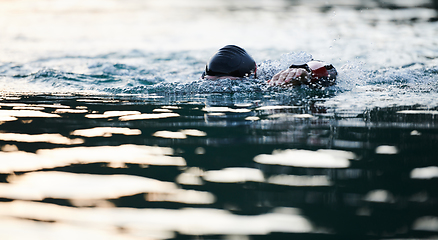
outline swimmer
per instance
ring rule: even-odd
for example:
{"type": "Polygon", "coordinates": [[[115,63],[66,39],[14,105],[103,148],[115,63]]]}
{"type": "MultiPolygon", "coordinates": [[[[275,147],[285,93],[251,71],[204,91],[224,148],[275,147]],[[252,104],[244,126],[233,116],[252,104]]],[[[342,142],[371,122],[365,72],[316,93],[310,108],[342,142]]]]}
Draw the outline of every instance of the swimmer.
{"type": "MultiPolygon", "coordinates": [[[[204,72],[201,77],[202,79],[215,80],[225,78],[235,80],[252,76],[257,79],[257,65],[253,58],[243,49],[234,45],[227,45],[216,52],[207,64],[204,72]]],[[[301,65],[292,65],[287,69],[281,71],[273,76],[268,82],[268,84],[289,87],[304,85],[317,88],[330,86],[335,84],[337,73],[336,69],[330,64],[313,60],[301,65]]]]}

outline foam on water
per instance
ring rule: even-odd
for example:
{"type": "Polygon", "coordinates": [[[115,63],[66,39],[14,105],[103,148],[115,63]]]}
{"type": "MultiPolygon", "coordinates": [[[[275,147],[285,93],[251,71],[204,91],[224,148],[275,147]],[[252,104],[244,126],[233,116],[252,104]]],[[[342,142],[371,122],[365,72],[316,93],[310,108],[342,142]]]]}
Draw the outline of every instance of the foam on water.
{"type": "MultiPolygon", "coordinates": [[[[437,26],[433,23],[436,13],[431,9],[421,7],[424,3],[393,2],[394,6],[409,7],[392,10],[376,8],[376,3],[348,2],[338,1],[332,5],[321,2],[313,2],[308,5],[299,5],[284,1],[256,1],[250,5],[245,1],[239,3],[211,1],[209,4],[194,0],[183,3],[167,0],[163,4],[114,1],[100,5],[97,0],[92,4],[86,3],[52,6],[45,1],[27,5],[3,3],[1,22],[14,22],[15,29],[1,24],[3,30],[0,64],[1,92],[67,92],[148,94],[153,93],[229,93],[267,91],[262,81],[245,82],[220,81],[214,84],[199,80],[206,61],[219,48],[226,44],[236,44],[245,48],[260,64],[259,77],[270,76],[293,63],[298,63],[314,58],[333,63],[340,72],[338,87],[341,92],[352,91],[353,95],[338,94],[342,101],[349,100],[351,108],[355,105],[353,96],[360,95],[368,105],[374,96],[366,97],[377,86],[399,95],[399,88],[406,82],[411,90],[402,89],[402,93],[423,92],[436,92],[437,66],[436,36],[437,26]],[[70,31],[59,34],[66,25],[70,31]],[[45,9],[46,17],[37,13],[45,9]],[[98,7],[101,12],[92,15],[98,7]],[[205,35],[203,29],[212,29],[205,35]],[[222,34],[219,29],[227,29],[222,34]],[[289,10],[295,14],[287,14],[289,10]]],[[[423,100],[433,98],[426,96],[422,99],[415,94],[402,104],[434,104],[423,100]]]]}
{"type": "MultiPolygon", "coordinates": [[[[354,108],[361,111],[367,108],[397,105],[412,105],[417,104],[433,107],[438,105],[435,100],[438,90],[438,68],[424,63],[414,63],[398,67],[385,67],[375,70],[369,70],[365,63],[360,61],[352,61],[336,67],[339,73],[337,85],[324,90],[316,90],[305,87],[290,89],[269,86],[265,83],[274,74],[292,64],[298,64],[314,58],[310,54],[303,52],[283,54],[279,60],[267,60],[260,62],[258,70],[258,79],[238,80],[224,79],[213,81],[199,79],[205,63],[200,60],[188,60],[193,58],[191,53],[183,52],[169,54],[157,60],[158,56],[147,55],[135,51],[135,55],[129,55],[114,59],[110,62],[102,63],[100,59],[82,59],[80,65],[87,64],[87,70],[80,73],[45,68],[29,75],[24,67],[9,67],[3,64],[4,74],[0,80],[4,83],[4,92],[26,92],[30,93],[77,92],[99,94],[132,94],[149,95],[190,94],[194,95],[211,93],[244,94],[248,97],[264,95],[275,95],[287,96],[297,102],[312,98],[327,99],[323,106],[344,109],[354,108]],[[143,55],[143,59],[138,60],[138,55],[143,55]]],[[[67,58],[64,67],[72,63],[67,58]]]]}

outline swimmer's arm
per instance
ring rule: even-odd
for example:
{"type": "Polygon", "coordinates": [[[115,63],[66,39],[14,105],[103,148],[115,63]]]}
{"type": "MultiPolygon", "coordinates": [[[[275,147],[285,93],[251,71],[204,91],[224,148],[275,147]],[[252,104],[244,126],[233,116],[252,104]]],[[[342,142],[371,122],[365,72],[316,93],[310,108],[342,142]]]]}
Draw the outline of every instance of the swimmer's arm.
{"type": "Polygon", "coordinates": [[[336,69],[330,64],[326,64],[320,61],[311,61],[306,64],[302,65],[293,65],[289,68],[278,73],[270,80],[267,82],[271,85],[277,85],[287,87],[291,86],[295,86],[304,84],[313,87],[325,87],[330,86],[335,84],[337,73],[336,69]]]}
{"type": "Polygon", "coordinates": [[[295,86],[303,84],[308,81],[310,77],[310,73],[305,70],[307,69],[299,68],[288,68],[290,69],[283,70],[273,76],[271,80],[268,80],[268,84],[272,85],[291,86],[295,86]]]}

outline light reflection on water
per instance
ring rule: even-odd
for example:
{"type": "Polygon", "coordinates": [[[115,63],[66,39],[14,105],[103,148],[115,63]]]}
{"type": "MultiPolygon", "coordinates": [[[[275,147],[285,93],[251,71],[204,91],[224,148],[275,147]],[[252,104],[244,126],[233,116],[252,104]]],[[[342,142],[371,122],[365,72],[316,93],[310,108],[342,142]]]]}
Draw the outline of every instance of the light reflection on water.
{"type": "MultiPolygon", "coordinates": [[[[187,164],[182,157],[168,156],[173,154],[173,149],[148,146],[130,145],[122,145],[118,146],[105,146],[83,147],[45,149],[38,149],[35,153],[20,151],[16,151],[0,152],[1,159],[0,168],[0,173],[8,173],[29,171],[67,166],[75,164],[108,163],[108,167],[122,167],[126,164],[157,165],[184,166],[187,164]]],[[[29,141],[27,137],[22,140],[18,139],[12,139],[12,141],[29,142],[40,142],[38,141],[29,141]]],[[[1,139],[5,142],[11,141],[10,139],[1,139]]],[[[55,144],[63,144],[59,142],[48,142],[55,144]]],[[[75,144],[80,144],[85,141],[83,141],[75,144]]]]}
{"type": "MultiPolygon", "coordinates": [[[[318,114],[310,106],[288,106],[259,102],[257,106],[237,102],[224,106],[209,104],[208,96],[200,102],[182,101],[170,106],[167,97],[156,100],[117,96],[102,96],[94,101],[83,101],[83,96],[27,95],[2,101],[2,111],[15,117],[14,121],[3,121],[0,127],[1,151],[0,220],[10,229],[2,233],[4,237],[19,226],[38,236],[45,231],[77,232],[75,236],[92,234],[98,239],[105,239],[107,234],[114,233],[113,238],[129,239],[140,236],[152,239],[190,238],[197,235],[222,236],[243,235],[276,238],[281,236],[332,237],[345,236],[367,238],[387,236],[398,237],[410,237],[433,236],[438,230],[435,223],[436,193],[434,187],[437,177],[435,138],[437,132],[433,109],[425,111],[415,107],[376,108],[358,115],[343,117],[330,113],[318,114]],[[55,118],[50,117],[58,108],[46,107],[42,110],[27,110],[26,114],[16,114],[12,108],[18,106],[39,106],[48,101],[56,101],[67,109],[74,109],[80,104],[87,112],[64,112],[55,118]],[[133,121],[123,121],[120,116],[142,116],[156,113],[155,109],[169,109],[178,116],[170,118],[140,118],[133,121]],[[204,113],[223,113],[215,118],[204,113]],[[89,118],[90,113],[107,117],[89,118]],[[248,116],[259,117],[254,121],[247,121],[248,116]]],[[[24,234],[15,236],[22,239],[28,235],[24,234]]]]}
{"type": "Polygon", "coordinates": [[[437,59],[437,14],[429,1],[305,1],[224,1],[220,0],[106,1],[40,1],[21,0],[17,1],[0,1],[0,189],[0,239],[7,239],[260,239],[331,239],[432,238],[438,235],[437,190],[437,59]],[[318,90],[306,88],[285,89],[267,86],[264,78],[278,70],[313,57],[333,63],[340,73],[337,86],[318,90]],[[201,81],[199,77],[212,53],[224,44],[237,44],[247,49],[259,64],[260,79],[201,81]]]}
{"type": "MultiPolygon", "coordinates": [[[[6,217],[14,217],[21,219],[32,218],[43,222],[55,221],[54,225],[65,224],[71,227],[78,227],[78,223],[82,223],[83,231],[104,230],[117,233],[116,229],[124,229],[118,235],[129,237],[141,236],[156,239],[166,239],[174,237],[174,232],[189,235],[215,235],[219,234],[236,235],[264,235],[273,232],[310,232],[313,228],[311,223],[294,209],[276,208],[271,212],[255,216],[239,216],[224,210],[206,208],[202,209],[189,208],[176,210],[166,209],[141,209],[119,208],[84,208],[80,209],[50,204],[17,201],[9,203],[0,203],[1,213],[6,217]]],[[[19,220],[15,220],[14,224],[8,224],[15,230],[21,225],[19,220]]],[[[97,237],[105,237],[105,234],[97,237]]]]}

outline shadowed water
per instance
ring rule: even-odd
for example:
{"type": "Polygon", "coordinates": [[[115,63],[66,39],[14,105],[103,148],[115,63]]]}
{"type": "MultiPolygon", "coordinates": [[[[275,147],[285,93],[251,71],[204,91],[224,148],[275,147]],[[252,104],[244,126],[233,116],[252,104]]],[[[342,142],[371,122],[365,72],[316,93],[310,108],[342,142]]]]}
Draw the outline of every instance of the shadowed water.
{"type": "Polygon", "coordinates": [[[19,236],[24,237],[39,233],[38,226],[65,227],[67,233],[85,222],[88,226],[81,229],[87,235],[99,230],[101,225],[111,230],[100,234],[118,233],[122,239],[138,235],[154,238],[183,238],[195,235],[210,235],[211,239],[225,235],[247,235],[259,238],[321,237],[322,239],[346,236],[357,238],[394,237],[433,237],[436,230],[436,201],[435,180],[438,175],[436,161],[437,109],[425,110],[419,106],[370,109],[354,116],[339,116],[310,102],[300,105],[272,105],[261,96],[246,96],[244,102],[231,95],[208,95],[194,97],[172,97],[152,98],[127,96],[35,95],[4,98],[0,103],[2,120],[0,138],[3,144],[0,167],[2,182],[0,186],[2,217],[10,230],[28,223],[31,231],[19,236]]]}

